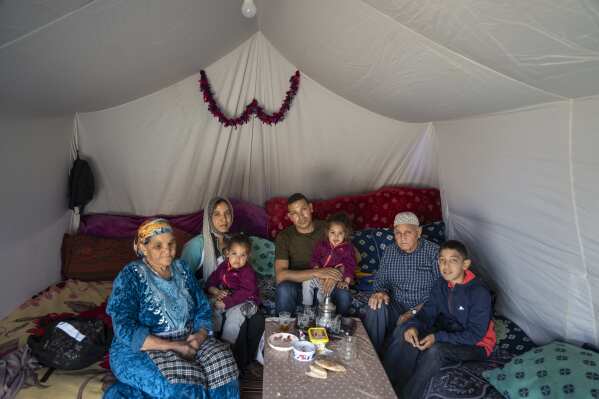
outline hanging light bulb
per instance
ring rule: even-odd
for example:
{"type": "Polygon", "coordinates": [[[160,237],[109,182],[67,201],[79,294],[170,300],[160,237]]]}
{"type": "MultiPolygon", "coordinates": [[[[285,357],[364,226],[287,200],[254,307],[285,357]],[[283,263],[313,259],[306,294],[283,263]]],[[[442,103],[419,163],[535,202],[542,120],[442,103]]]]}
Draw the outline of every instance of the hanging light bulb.
{"type": "Polygon", "coordinates": [[[257,9],[255,5],[253,0],[243,0],[241,11],[242,15],[247,18],[253,18],[256,14],[257,9]]]}

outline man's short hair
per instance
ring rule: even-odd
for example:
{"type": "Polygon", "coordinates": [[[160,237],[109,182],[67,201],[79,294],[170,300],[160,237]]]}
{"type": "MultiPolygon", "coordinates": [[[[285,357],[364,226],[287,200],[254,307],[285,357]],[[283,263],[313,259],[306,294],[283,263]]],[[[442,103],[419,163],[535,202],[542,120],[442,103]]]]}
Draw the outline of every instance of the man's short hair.
{"type": "Polygon", "coordinates": [[[295,193],[293,194],[287,198],[287,205],[289,205],[293,203],[298,201],[303,200],[307,203],[310,203],[308,199],[301,193],[295,193]]]}
{"type": "Polygon", "coordinates": [[[439,254],[442,250],[447,249],[449,249],[457,251],[464,259],[469,259],[468,256],[468,252],[466,246],[461,242],[457,240],[448,240],[441,245],[439,249],[439,254]]]}

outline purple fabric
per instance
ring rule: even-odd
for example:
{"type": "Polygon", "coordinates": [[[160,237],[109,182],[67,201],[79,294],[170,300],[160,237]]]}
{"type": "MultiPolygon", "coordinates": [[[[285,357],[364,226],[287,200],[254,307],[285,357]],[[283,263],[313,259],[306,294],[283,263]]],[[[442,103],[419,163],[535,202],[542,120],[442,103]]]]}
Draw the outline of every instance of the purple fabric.
{"type": "MultiPolygon", "coordinates": [[[[142,222],[151,217],[145,216],[101,214],[82,215],[78,232],[82,234],[113,238],[131,238],[135,236],[137,229],[142,222]]],[[[267,215],[265,209],[248,202],[240,200],[230,199],[234,209],[234,222],[231,228],[232,233],[242,232],[259,237],[267,238],[267,215]]],[[[174,227],[192,234],[198,234],[202,232],[203,216],[203,210],[194,213],[182,215],[171,216],[161,215],[152,217],[162,217],[168,220],[174,227]]]]}
{"type": "Polygon", "coordinates": [[[332,247],[328,240],[321,240],[315,245],[311,259],[311,267],[336,267],[339,265],[343,265],[343,278],[349,277],[353,282],[355,278],[356,260],[354,256],[354,249],[350,242],[345,242],[335,247],[332,247]]]}
{"type": "Polygon", "coordinates": [[[260,304],[260,296],[258,288],[256,275],[252,267],[248,262],[245,266],[240,269],[236,269],[230,268],[228,260],[221,263],[218,267],[209,277],[206,285],[206,289],[213,287],[223,287],[231,291],[231,294],[227,296],[223,299],[226,309],[233,307],[246,301],[253,301],[257,304],[260,304]]]}

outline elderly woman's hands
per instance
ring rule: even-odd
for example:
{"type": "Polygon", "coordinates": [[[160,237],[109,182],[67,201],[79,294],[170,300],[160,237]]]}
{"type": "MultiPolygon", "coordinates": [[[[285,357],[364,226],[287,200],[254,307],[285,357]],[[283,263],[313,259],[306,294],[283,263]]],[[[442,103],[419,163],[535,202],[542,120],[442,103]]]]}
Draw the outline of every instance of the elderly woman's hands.
{"type": "Polygon", "coordinates": [[[188,360],[192,360],[195,358],[197,351],[189,342],[183,341],[174,341],[174,344],[172,350],[179,354],[182,358],[188,360]]]}
{"type": "Polygon", "coordinates": [[[208,332],[206,330],[202,329],[201,330],[194,334],[189,335],[186,341],[191,347],[197,351],[208,336],[208,332]]]}

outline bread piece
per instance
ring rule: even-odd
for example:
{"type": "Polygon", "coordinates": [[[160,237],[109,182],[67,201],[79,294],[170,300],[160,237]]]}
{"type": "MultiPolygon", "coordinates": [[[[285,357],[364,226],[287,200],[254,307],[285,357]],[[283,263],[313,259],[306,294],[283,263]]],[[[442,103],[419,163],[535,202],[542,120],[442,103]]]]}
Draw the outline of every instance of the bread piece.
{"type": "Polygon", "coordinates": [[[311,371],[307,371],[305,374],[311,377],[319,379],[326,379],[327,377],[326,373],[324,376],[320,374],[313,372],[315,371],[309,370],[311,371]]]}
{"type": "Polygon", "coordinates": [[[345,372],[346,368],[342,365],[335,361],[330,359],[318,358],[320,359],[316,359],[315,364],[325,369],[337,372],[345,372]]]}
{"type": "Polygon", "coordinates": [[[311,364],[309,365],[310,371],[323,377],[324,378],[328,377],[327,376],[327,371],[323,368],[315,364],[311,364]]]}

